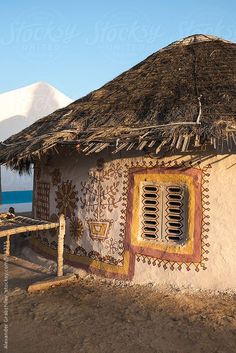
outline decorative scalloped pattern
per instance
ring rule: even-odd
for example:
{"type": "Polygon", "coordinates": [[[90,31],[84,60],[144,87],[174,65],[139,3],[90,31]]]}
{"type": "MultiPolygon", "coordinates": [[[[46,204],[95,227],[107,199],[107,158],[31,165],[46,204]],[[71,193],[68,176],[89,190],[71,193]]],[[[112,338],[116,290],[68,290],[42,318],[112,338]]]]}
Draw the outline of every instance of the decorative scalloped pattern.
{"type": "MultiPolygon", "coordinates": [[[[189,272],[193,268],[196,272],[207,269],[206,264],[208,260],[209,249],[210,245],[208,241],[208,236],[210,221],[209,210],[210,212],[209,190],[208,186],[210,173],[209,172],[211,166],[209,165],[201,169],[202,173],[202,185],[201,189],[202,195],[202,209],[203,215],[202,222],[201,245],[201,258],[200,262],[196,263],[192,262],[191,263],[183,262],[173,262],[156,258],[149,256],[141,254],[136,254],[136,258],[138,262],[142,261],[144,263],[155,266],[161,267],[165,270],[169,269],[173,271],[176,270],[180,271],[185,269],[189,272]]],[[[157,167],[157,166],[166,168],[171,167],[180,167],[187,168],[192,167],[192,163],[182,161],[181,163],[177,163],[177,161],[173,161],[163,162],[159,163],[158,161],[150,161],[149,167],[157,167]]],[[[133,163],[133,167],[146,167],[147,164],[145,160],[142,166],[138,162],[135,166],[133,163]]]]}

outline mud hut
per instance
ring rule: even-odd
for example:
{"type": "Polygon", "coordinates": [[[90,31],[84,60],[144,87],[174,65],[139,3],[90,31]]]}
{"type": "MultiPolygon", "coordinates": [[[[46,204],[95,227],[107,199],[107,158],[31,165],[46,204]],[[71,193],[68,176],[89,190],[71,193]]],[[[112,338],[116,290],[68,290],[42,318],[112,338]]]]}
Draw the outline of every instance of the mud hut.
{"type": "MultiPolygon", "coordinates": [[[[172,44],[153,54],[137,65],[97,90],[44,118],[2,143],[0,151],[0,162],[22,172],[27,171],[30,165],[34,164],[34,217],[46,220],[54,220],[60,212],[67,216],[65,246],[65,258],[68,263],[108,277],[129,280],[138,283],[155,283],[175,286],[217,290],[236,289],[234,248],[236,240],[235,222],[236,192],[235,174],[236,162],[235,152],[236,148],[236,44],[216,37],[205,35],[194,35],[172,44]]],[[[55,235],[52,230],[50,234],[39,235],[31,241],[33,248],[46,256],[55,257],[57,245],[55,235]]]]}

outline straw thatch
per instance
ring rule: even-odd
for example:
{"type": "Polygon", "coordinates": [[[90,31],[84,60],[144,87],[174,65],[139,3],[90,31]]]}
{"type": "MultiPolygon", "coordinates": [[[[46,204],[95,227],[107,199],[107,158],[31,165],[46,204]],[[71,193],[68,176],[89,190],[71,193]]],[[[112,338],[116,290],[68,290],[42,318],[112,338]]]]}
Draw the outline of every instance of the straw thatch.
{"type": "Polygon", "coordinates": [[[40,120],[18,134],[14,135],[2,144],[0,150],[0,163],[5,163],[16,169],[23,169],[36,159],[58,145],[65,144],[70,144],[79,151],[88,154],[101,151],[108,147],[112,147],[114,152],[133,149],[140,150],[147,149],[153,151],[167,150],[187,152],[205,148],[214,150],[218,153],[227,147],[228,152],[234,150],[236,142],[236,44],[215,37],[202,35],[195,35],[173,44],[151,55],[145,60],[97,90],[40,120]]]}

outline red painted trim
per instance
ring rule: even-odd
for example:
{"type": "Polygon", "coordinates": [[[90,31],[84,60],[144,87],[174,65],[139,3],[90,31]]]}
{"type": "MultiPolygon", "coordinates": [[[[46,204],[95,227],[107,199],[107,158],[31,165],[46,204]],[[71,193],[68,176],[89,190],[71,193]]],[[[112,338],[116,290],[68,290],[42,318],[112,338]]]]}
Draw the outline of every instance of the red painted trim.
{"type": "Polygon", "coordinates": [[[201,192],[202,174],[201,170],[192,168],[184,170],[180,168],[166,168],[168,169],[160,168],[131,168],[129,175],[129,191],[128,195],[127,218],[127,242],[126,246],[133,252],[163,260],[177,262],[194,262],[196,263],[201,261],[201,240],[202,218],[202,207],[201,192]],[[154,174],[181,174],[193,177],[193,182],[195,194],[194,226],[193,245],[193,250],[192,254],[181,254],[171,253],[167,251],[160,250],[149,247],[137,246],[133,246],[131,243],[131,229],[133,217],[132,209],[138,205],[133,205],[134,177],[137,174],[154,174]]]}

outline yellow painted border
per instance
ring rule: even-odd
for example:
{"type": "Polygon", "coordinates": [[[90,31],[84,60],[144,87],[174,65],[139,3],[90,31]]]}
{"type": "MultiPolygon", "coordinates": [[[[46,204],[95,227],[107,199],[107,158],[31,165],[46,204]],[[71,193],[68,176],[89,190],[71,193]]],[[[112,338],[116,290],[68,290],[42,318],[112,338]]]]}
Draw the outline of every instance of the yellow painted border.
{"type": "MultiPolygon", "coordinates": [[[[85,256],[84,257],[64,252],[64,256],[65,260],[67,260],[79,265],[80,264],[88,266],[91,268],[95,270],[106,271],[104,272],[111,273],[121,275],[128,275],[129,273],[130,259],[130,254],[127,250],[126,252],[125,250],[123,260],[125,265],[121,266],[109,264],[96,260],[90,258],[85,256]]],[[[43,244],[40,240],[36,239],[31,239],[32,245],[36,247],[39,251],[41,251],[52,257],[58,256],[57,255],[57,251],[43,244]]]]}
{"type": "Polygon", "coordinates": [[[194,249],[194,225],[195,203],[195,194],[193,178],[194,177],[182,174],[134,174],[133,208],[133,214],[131,228],[131,245],[136,246],[147,248],[154,250],[158,250],[163,251],[168,253],[183,254],[192,254],[194,249]],[[139,238],[138,235],[139,231],[140,213],[140,203],[141,183],[148,181],[166,183],[183,184],[187,186],[188,190],[188,239],[184,245],[172,245],[164,243],[158,243],[139,238]]]}

